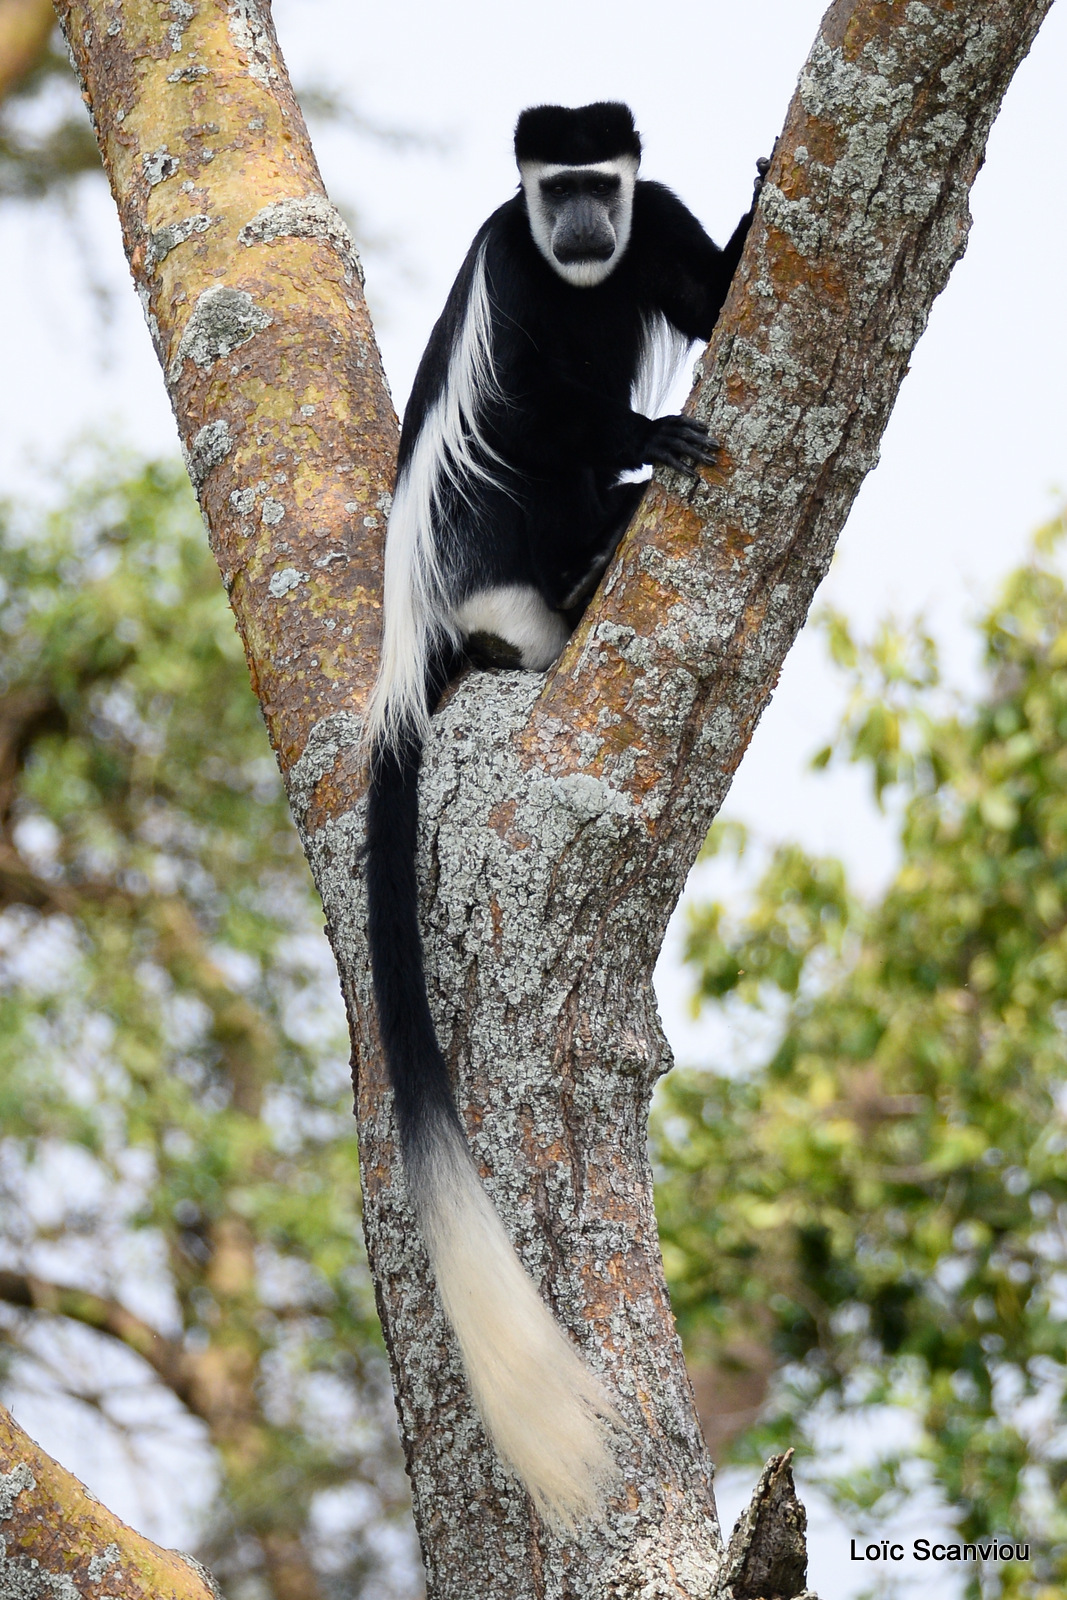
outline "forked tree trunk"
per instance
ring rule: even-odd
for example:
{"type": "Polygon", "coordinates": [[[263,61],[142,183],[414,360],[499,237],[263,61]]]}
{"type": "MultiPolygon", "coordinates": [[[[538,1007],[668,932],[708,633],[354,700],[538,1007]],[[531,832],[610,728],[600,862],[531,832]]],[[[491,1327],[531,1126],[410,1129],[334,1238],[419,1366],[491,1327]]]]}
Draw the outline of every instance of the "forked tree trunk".
{"type": "Polygon", "coordinates": [[[368,1243],[391,1357],[431,1594],[451,1600],[792,1598],[804,1585],[803,1518],[782,1463],[772,1464],[724,1559],[706,1458],[664,1286],[644,1141],[649,1094],[668,1061],[650,980],[666,921],[806,612],[883,429],[916,339],[967,237],[967,198],[997,106],[1052,0],[838,0],[827,13],[793,99],[738,276],[707,354],[692,405],[725,445],[721,464],[694,485],[660,472],[599,597],[549,676],[476,674],[461,682],[436,720],[422,791],[423,912],[433,1008],[485,1181],[525,1261],[559,1316],[618,1395],[629,1432],[618,1444],[625,1488],[606,1521],[565,1540],[546,1533],[490,1453],[471,1407],[405,1196],[370,1005],[357,852],[362,835],[359,718],[374,672],[382,540],[396,432],[345,229],[326,201],[262,0],[56,0],[96,122],[129,253],[258,690],[326,909],[352,1025],[368,1243]]]}

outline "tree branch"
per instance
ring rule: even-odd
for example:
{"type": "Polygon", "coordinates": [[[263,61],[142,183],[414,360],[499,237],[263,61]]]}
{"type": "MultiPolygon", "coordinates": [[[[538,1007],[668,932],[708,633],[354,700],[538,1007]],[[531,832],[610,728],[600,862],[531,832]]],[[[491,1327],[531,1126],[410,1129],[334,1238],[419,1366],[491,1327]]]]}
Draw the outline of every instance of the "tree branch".
{"type": "Polygon", "coordinates": [[[56,1595],[104,1593],[118,1600],[220,1600],[219,1592],[207,1571],[190,1557],[154,1544],[117,1519],[68,1472],[45,1454],[0,1405],[0,1594],[18,1596],[18,1600],[51,1600],[56,1595]]]}
{"type": "Polygon", "coordinates": [[[899,8],[868,0],[837,0],[826,15],[789,110],[743,259],[688,406],[725,443],[720,463],[693,482],[660,470],[603,597],[560,662],[524,733],[531,751],[550,735],[553,772],[592,771],[632,800],[650,834],[679,857],[683,876],[719,806],[821,578],[860,484],[877,459],[879,441],[931,306],[967,243],[969,190],[984,157],[987,135],[1014,70],[1030,44],[1052,0],[995,0],[961,8],[952,1],[899,8]]]}
{"type": "Polygon", "coordinates": [[[347,227],[329,202],[280,56],[267,5],[257,0],[203,0],[188,14],[137,0],[116,10],[107,0],[57,0],[56,7],[95,123],[103,161],[118,206],[126,251],[167,382],[181,437],[283,773],[301,755],[312,727],[325,716],[361,705],[374,675],[384,525],[394,471],[397,428],[361,289],[361,271],[347,227]]]}
{"type": "Polygon", "coordinates": [[[74,1286],[57,1284],[32,1274],[0,1268],[0,1299],[10,1305],[52,1315],[68,1318],[116,1340],[140,1356],[183,1403],[194,1410],[192,1388],[187,1368],[189,1359],[181,1344],[167,1338],[116,1300],[74,1286]]]}
{"type": "Polygon", "coordinates": [[[18,779],[28,752],[34,741],[45,733],[65,730],[66,720],[62,706],[49,685],[29,685],[14,690],[0,697],[0,828],[6,832],[9,827],[18,779]]]}

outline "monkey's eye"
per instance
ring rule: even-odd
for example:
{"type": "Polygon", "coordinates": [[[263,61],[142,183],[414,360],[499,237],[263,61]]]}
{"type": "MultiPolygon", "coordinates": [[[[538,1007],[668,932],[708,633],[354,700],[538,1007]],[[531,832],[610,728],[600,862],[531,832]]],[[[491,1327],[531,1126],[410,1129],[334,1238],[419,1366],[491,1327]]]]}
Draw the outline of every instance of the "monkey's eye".
{"type": "Polygon", "coordinates": [[[547,186],[547,193],[554,198],[565,198],[569,192],[568,186],[563,183],[554,183],[547,186]]]}
{"type": "Polygon", "coordinates": [[[594,196],[601,197],[605,197],[614,192],[615,185],[608,181],[602,181],[594,184],[591,191],[594,196]]]}

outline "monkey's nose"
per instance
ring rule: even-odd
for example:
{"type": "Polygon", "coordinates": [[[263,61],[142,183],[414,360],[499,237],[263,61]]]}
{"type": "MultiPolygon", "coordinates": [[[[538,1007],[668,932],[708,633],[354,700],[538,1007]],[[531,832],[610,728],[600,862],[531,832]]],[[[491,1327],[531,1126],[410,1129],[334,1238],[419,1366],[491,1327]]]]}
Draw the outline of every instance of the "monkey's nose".
{"type": "Polygon", "coordinates": [[[606,261],[613,255],[616,244],[614,232],[606,227],[593,228],[570,228],[558,231],[552,242],[553,254],[562,265],[582,260],[606,261]]]}

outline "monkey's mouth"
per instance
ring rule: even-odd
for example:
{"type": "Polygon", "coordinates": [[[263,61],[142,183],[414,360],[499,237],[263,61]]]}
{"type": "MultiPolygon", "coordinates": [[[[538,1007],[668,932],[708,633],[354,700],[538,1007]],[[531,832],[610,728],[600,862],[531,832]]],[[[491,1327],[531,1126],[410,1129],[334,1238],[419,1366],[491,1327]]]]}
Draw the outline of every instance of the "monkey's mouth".
{"type": "Polygon", "coordinates": [[[552,249],[556,260],[565,266],[587,262],[605,262],[611,259],[616,249],[616,242],[613,236],[611,239],[553,241],[552,249]]]}

